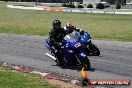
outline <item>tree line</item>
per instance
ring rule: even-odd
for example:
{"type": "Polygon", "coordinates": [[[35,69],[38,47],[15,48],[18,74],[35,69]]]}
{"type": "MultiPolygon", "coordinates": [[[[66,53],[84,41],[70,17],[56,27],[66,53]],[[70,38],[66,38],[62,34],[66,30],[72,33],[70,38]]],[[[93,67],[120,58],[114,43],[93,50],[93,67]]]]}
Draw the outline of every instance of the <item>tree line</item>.
{"type": "MultiPolygon", "coordinates": [[[[83,0],[21,0],[21,2],[38,2],[51,3],[63,3],[76,2],[83,2],[83,0]]],[[[125,4],[126,2],[126,0],[101,0],[102,2],[105,1],[111,4],[118,4],[116,3],[125,4]]],[[[3,1],[8,1],[19,2],[19,0],[0,0],[3,1]]]]}

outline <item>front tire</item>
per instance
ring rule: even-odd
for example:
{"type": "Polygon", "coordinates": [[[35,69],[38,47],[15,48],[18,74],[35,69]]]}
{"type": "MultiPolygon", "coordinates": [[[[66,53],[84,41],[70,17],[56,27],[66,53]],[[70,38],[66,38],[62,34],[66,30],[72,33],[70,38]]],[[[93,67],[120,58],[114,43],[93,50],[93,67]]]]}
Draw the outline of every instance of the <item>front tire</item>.
{"type": "Polygon", "coordinates": [[[89,70],[91,66],[90,63],[89,59],[88,58],[89,57],[84,58],[83,61],[82,65],[84,68],[84,70],[89,70]]]}
{"type": "Polygon", "coordinates": [[[98,48],[93,44],[91,44],[89,48],[90,48],[91,52],[91,55],[94,56],[99,56],[100,54],[100,52],[98,48]]]}

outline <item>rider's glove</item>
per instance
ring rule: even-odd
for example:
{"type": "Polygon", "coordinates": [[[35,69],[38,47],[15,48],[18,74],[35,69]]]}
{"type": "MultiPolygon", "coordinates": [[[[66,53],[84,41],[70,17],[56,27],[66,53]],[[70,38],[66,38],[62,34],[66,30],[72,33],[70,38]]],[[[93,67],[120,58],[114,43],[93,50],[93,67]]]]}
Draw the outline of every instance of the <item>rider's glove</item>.
{"type": "Polygon", "coordinates": [[[66,44],[67,42],[67,41],[63,39],[62,42],[62,44],[66,44]]]}
{"type": "Polygon", "coordinates": [[[80,32],[81,37],[83,34],[84,36],[84,31],[83,30],[81,31],[80,32]]]}

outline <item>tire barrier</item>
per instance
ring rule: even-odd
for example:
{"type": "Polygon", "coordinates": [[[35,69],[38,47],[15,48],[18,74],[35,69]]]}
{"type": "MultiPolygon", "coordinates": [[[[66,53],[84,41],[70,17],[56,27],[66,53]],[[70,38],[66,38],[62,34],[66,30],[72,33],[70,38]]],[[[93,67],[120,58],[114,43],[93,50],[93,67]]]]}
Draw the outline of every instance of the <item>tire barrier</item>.
{"type": "Polygon", "coordinates": [[[58,12],[59,11],[61,12],[65,9],[61,8],[44,8],[44,11],[57,11],[58,12]]]}

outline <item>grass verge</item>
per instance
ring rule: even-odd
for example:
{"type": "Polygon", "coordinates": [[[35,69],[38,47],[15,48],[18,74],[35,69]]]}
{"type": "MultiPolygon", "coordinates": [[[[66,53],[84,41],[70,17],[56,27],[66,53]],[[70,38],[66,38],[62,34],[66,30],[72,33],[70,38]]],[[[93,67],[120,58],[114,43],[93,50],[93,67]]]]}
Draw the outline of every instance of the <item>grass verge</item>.
{"type": "Polygon", "coordinates": [[[39,11],[23,10],[11,9],[4,7],[8,4],[10,4],[11,3],[1,2],[0,3],[0,32],[3,33],[14,33],[18,34],[35,35],[47,35],[52,27],[51,24],[54,19],[58,19],[62,21],[62,26],[64,26],[68,21],[72,21],[75,26],[81,28],[90,33],[93,38],[97,38],[115,40],[132,41],[132,15],[113,15],[95,14],[79,13],[75,13],[57,12],[49,12],[39,11]]]}
{"type": "Polygon", "coordinates": [[[39,76],[34,74],[26,74],[15,72],[13,72],[9,70],[0,70],[0,88],[59,88],[57,86],[53,85],[50,84],[39,76]]]}
{"type": "Polygon", "coordinates": [[[66,83],[62,81],[53,79],[49,79],[46,77],[42,77],[41,75],[28,73],[21,73],[14,70],[11,70],[11,68],[7,66],[5,66],[1,64],[0,65],[0,88],[81,88],[80,86],[74,85],[70,83],[66,83]]]}

